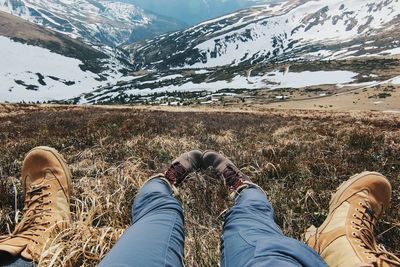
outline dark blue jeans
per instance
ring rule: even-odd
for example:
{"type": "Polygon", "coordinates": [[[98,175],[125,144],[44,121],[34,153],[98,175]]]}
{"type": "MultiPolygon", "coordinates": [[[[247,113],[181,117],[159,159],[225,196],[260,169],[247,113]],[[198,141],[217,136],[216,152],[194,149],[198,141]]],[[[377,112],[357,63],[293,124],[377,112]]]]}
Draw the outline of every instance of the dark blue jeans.
{"type": "MultiPolygon", "coordinates": [[[[268,266],[308,266],[312,267],[327,266],[321,257],[312,249],[303,243],[284,236],[274,220],[274,212],[263,191],[256,186],[251,186],[244,188],[236,199],[234,207],[226,214],[224,226],[224,232],[221,238],[221,267],[268,266]]],[[[183,212],[181,205],[172,195],[171,187],[165,181],[155,178],[144,185],[135,199],[133,206],[133,224],[126,232],[98,266],[102,267],[111,266],[160,267],[168,266],[175,267],[183,266],[184,231],[183,212]]]]}
{"type": "Polygon", "coordinates": [[[28,261],[20,257],[14,257],[6,253],[0,253],[0,266],[3,267],[32,267],[35,265],[31,262],[33,261],[28,261]]]}
{"type": "Polygon", "coordinates": [[[181,205],[172,195],[172,189],[165,181],[156,178],[146,183],[141,189],[134,201],[132,209],[132,218],[133,224],[123,235],[117,243],[98,266],[105,267],[117,266],[152,267],[159,267],[163,266],[174,267],[183,266],[184,230],[184,225],[183,210],[181,205]]]}

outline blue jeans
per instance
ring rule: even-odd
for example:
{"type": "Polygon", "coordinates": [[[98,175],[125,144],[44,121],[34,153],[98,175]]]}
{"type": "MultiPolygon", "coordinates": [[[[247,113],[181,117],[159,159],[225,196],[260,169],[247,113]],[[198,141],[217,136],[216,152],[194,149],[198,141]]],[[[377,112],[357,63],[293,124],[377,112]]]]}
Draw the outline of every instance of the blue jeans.
{"type": "Polygon", "coordinates": [[[32,261],[30,261],[26,260],[19,256],[14,257],[7,253],[0,253],[0,266],[3,267],[34,267],[34,265],[32,261]]]}
{"type": "MultiPolygon", "coordinates": [[[[251,186],[244,188],[236,199],[234,207],[225,216],[224,232],[221,238],[221,267],[268,266],[308,266],[312,267],[327,266],[321,257],[312,249],[303,243],[284,236],[274,220],[274,212],[263,191],[256,186],[251,186]]],[[[161,267],[167,266],[176,267],[183,266],[184,231],[183,212],[181,205],[172,195],[172,191],[169,185],[162,180],[155,178],[144,185],[135,199],[133,206],[133,224],[126,232],[98,266],[103,267],[110,266],[161,267]]]]}
{"type": "Polygon", "coordinates": [[[133,224],[123,235],[117,243],[101,262],[99,267],[125,267],[129,266],[140,267],[156,267],[163,266],[174,267],[183,266],[184,238],[184,225],[183,210],[181,205],[172,195],[172,189],[165,181],[156,178],[146,183],[141,189],[134,201],[132,209],[132,218],[133,224]]]}

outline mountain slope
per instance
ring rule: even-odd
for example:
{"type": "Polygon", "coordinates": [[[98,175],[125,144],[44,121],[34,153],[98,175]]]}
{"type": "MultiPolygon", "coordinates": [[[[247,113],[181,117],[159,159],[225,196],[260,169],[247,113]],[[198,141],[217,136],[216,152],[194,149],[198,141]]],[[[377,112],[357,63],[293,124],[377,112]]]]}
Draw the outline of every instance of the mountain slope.
{"type": "Polygon", "coordinates": [[[22,101],[44,101],[66,99],[72,98],[83,93],[87,93],[110,82],[115,82],[120,79],[124,71],[123,66],[119,61],[100,52],[79,41],[59,33],[48,30],[19,18],[0,11],[0,57],[2,61],[0,65],[0,100],[5,101],[17,102],[22,101]]]}
{"type": "Polygon", "coordinates": [[[76,58],[80,60],[84,63],[84,68],[95,70],[99,65],[97,60],[107,58],[108,56],[101,52],[77,40],[68,37],[60,33],[48,30],[44,28],[28,22],[19,18],[0,11],[0,35],[4,36],[23,43],[48,49],[52,52],[66,56],[76,58]]]}
{"type": "Polygon", "coordinates": [[[68,35],[75,38],[80,38],[90,43],[96,43],[105,44],[109,46],[116,46],[128,42],[132,42],[157,35],[163,32],[175,30],[182,28],[180,23],[168,18],[162,17],[146,11],[131,4],[117,1],[95,0],[4,0],[0,0],[0,11],[4,11],[45,27],[68,35]],[[145,34],[141,34],[144,28],[148,30],[145,34]],[[135,34],[136,29],[140,30],[135,34]]]}
{"type": "Polygon", "coordinates": [[[383,54],[389,55],[399,53],[400,42],[397,37],[400,32],[400,0],[384,0],[373,2],[358,0],[353,1],[321,0],[319,1],[289,1],[274,5],[262,5],[237,12],[212,20],[200,24],[186,30],[170,34],[166,34],[140,45],[136,44],[130,47],[137,68],[158,69],[181,68],[197,68],[247,64],[298,59],[334,59],[347,58],[351,56],[367,56],[383,54]]]}

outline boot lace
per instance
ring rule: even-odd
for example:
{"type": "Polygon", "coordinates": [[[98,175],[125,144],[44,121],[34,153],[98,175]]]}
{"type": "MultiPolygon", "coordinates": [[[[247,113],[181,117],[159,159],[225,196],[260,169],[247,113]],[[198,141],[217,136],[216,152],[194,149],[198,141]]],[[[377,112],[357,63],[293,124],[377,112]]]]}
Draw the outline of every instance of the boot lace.
{"type": "MultiPolygon", "coordinates": [[[[360,202],[361,209],[356,209],[362,216],[354,215],[358,222],[353,222],[354,229],[358,230],[360,234],[356,236],[356,233],[353,233],[353,236],[357,237],[361,242],[360,246],[367,250],[366,254],[367,253],[373,255],[377,258],[392,264],[395,266],[400,266],[400,259],[394,254],[389,252],[385,249],[383,245],[377,243],[374,236],[373,231],[375,225],[377,220],[375,213],[368,202],[360,202]]],[[[371,259],[373,257],[367,257],[371,259]]]]}
{"type": "Polygon", "coordinates": [[[169,167],[165,174],[165,178],[171,182],[171,184],[178,184],[182,182],[188,173],[188,172],[184,166],[179,162],[176,162],[169,167]]]}
{"type": "Polygon", "coordinates": [[[19,237],[27,239],[32,241],[37,244],[36,238],[42,234],[40,233],[46,230],[50,223],[42,218],[46,217],[51,216],[50,212],[52,208],[46,208],[47,205],[51,203],[51,200],[45,202],[45,199],[52,193],[43,193],[43,189],[51,187],[48,185],[39,185],[31,188],[26,194],[26,198],[24,202],[24,210],[23,208],[24,215],[22,220],[16,227],[14,231],[11,235],[11,237],[19,237]]]}
{"type": "Polygon", "coordinates": [[[222,174],[225,179],[227,184],[231,190],[235,190],[242,185],[245,180],[249,180],[248,179],[242,172],[231,166],[227,166],[223,172],[223,174],[222,174]]]}

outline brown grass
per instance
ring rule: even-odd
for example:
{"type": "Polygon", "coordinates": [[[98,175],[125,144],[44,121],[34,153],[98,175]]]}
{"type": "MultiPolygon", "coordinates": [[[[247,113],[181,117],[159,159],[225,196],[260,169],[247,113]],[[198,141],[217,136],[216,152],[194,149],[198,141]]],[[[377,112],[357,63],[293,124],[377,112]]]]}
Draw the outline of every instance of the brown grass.
{"type": "MultiPolygon", "coordinates": [[[[54,146],[67,158],[73,173],[73,193],[72,206],[74,222],[70,229],[58,234],[46,247],[40,260],[40,266],[94,266],[106,253],[130,223],[130,209],[132,200],[138,189],[149,176],[166,167],[176,156],[190,149],[214,149],[224,153],[265,189],[276,211],[276,221],[287,235],[298,238],[310,224],[320,224],[325,218],[331,194],[339,184],[355,173],[367,170],[373,170],[385,174],[391,181],[394,189],[392,206],[382,218],[376,232],[380,240],[393,252],[400,253],[399,205],[400,165],[400,118],[395,115],[376,113],[339,113],[316,111],[295,111],[259,110],[255,112],[232,112],[225,110],[141,110],[137,108],[121,107],[116,108],[51,106],[47,107],[2,105],[0,111],[0,233],[5,234],[14,228],[16,212],[22,208],[21,186],[19,182],[21,163],[26,152],[38,145],[54,146]],[[15,204],[15,190],[17,193],[17,208],[15,204]]],[[[191,175],[180,191],[179,197],[185,208],[186,232],[185,262],[187,266],[217,266],[219,259],[219,238],[222,228],[222,212],[231,205],[225,187],[212,171],[208,171],[191,175]]]]}

